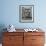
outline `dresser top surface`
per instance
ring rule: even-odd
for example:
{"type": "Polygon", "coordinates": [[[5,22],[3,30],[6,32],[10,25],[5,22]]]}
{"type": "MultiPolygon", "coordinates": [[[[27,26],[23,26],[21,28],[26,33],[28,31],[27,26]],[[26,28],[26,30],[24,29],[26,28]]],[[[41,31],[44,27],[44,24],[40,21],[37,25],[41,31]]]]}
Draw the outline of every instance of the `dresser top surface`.
{"type": "MultiPolygon", "coordinates": [[[[23,32],[28,33],[23,29],[15,29],[17,30],[13,33],[19,32],[23,32]]],[[[31,32],[33,31],[27,31],[30,33],[45,33],[42,31],[35,31],[31,32]]],[[[12,33],[14,32],[9,32],[12,33]]],[[[8,31],[7,32],[8,34],[8,31]]]]}

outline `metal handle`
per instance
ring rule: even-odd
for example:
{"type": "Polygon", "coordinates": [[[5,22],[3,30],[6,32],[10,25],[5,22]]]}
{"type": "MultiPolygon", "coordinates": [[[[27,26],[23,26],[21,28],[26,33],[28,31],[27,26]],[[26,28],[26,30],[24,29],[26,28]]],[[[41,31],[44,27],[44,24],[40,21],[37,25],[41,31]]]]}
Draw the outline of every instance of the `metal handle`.
{"type": "Polygon", "coordinates": [[[31,40],[35,40],[37,39],[33,39],[31,40]]]}
{"type": "Polygon", "coordinates": [[[8,39],[13,40],[11,38],[8,39]]]}
{"type": "Polygon", "coordinates": [[[13,40],[13,38],[8,38],[11,40],[13,40]]]}

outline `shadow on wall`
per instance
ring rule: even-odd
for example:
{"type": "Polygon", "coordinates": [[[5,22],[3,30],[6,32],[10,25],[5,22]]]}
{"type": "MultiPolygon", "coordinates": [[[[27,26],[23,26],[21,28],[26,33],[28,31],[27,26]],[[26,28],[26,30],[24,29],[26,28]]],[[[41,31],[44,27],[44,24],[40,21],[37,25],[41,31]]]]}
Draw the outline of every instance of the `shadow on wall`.
{"type": "Polygon", "coordinates": [[[2,38],[3,34],[1,34],[7,30],[4,30],[4,28],[6,28],[4,24],[0,24],[0,43],[2,43],[2,38]]]}

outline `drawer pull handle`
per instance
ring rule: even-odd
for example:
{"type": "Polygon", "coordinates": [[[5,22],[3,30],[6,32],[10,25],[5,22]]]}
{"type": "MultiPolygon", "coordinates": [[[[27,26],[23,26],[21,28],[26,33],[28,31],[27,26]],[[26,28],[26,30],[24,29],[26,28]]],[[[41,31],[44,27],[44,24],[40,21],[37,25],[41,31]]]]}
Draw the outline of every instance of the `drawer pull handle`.
{"type": "Polygon", "coordinates": [[[8,39],[13,40],[11,38],[8,39]]]}
{"type": "Polygon", "coordinates": [[[37,39],[33,39],[31,40],[35,40],[37,39]]]}
{"type": "Polygon", "coordinates": [[[8,38],[11,40],[13,40],[13,38],[8,38]]]}

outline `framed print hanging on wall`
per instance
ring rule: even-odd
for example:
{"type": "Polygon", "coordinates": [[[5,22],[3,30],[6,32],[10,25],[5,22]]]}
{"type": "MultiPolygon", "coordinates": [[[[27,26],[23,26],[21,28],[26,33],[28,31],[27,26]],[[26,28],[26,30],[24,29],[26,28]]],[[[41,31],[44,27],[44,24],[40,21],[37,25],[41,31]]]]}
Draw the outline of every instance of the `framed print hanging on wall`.
{"type": "Polygon", "coordinates": [[[19,8],[19,21],[22,22],[26,23],[33,22],[34,22],[34,5],[20,5],[19,8]]]}

